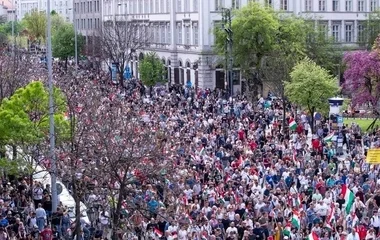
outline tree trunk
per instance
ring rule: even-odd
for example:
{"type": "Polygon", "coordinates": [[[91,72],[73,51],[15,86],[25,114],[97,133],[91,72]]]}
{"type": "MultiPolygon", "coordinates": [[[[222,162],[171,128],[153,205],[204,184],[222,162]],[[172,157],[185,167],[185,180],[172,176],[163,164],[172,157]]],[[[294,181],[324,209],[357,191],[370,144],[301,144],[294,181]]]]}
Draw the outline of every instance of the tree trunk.
{"type": "Polygon", "coordinates": [[[65,61],[65,70],[67,70],[68,62],[68,58],[66,56],[65,61]]]}
{"type": "Polygon", "coordinates": [[[81,216],[80,201],[81,196],[79,186],[78,187],[79,181],[78,182],[74,173],[72,176],[72,180],[73,196],[75,203],[75,227],[73,235],[77,237],[74,239],[80,240],[81,226],[81,216]]]}
{"type": "Polygon", "coordinates": [[[120,217],[122,203],[123,199],[123,195],[124,189],[125,188],[124,183],[121,183],[119,191],[118,191],[119,193],[117,201],[116,209],[114,209],[112,219],[112,240],[117,240],[118,238],[118,233],[120,217]]]}
{"type": "Polygon", "coordinates": [[[16,145],[12,145],[12,159],[14,162],[17,158],[17,146],[16,145]]]}
{"type": "Polygon", "coordinates": [[[314,121],[314,117],[315,109],[313,106],[310,110],[311,118],[311,125],[310,123],[311,133],[313,134],[315,133],[314,124],[315,126],[314,121]]]}
{"type": "Polygon", "coordinates": [[[121,89],[122,88],[124,88],[124,80],[123,77],[124,79],[123,72],[124,71],[120,71],[120,68],[118,72],[119,77],[119,81],[121,89]]]}

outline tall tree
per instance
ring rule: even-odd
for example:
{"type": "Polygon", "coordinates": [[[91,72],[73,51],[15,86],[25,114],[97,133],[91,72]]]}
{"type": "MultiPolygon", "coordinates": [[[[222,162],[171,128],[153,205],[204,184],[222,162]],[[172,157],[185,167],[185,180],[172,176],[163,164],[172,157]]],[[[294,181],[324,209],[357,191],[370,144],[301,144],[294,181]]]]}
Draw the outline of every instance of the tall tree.
{"type": "Polygon", "coordinates": [[[327,111],[328,107],[328,98],[333,97],[339,91],[337,80],[325,69],[321,67],[311,60],[307,58],[300,62],[295,66],[290,75],[291,77],[291,81],[285,83],[285,93],[289,100],[307,109],[311,117],[311,128],[314,133],[314,113],[317,111],[327,111]]]}
{"type": "MultiPolygon", "coordinates": [[[[257,86],[262,85],[265,80],[263,77],[262,66],[267,65],[266,59],[271,58],[271,56],[279,55],[290,56],[294,59],[300,59],[307,55],[307,43],[306,39],[307,35],[306,26],[306,22],[302,19],[295,16],[285,16],[279,12],[275,12],[272,8],[267,7],[258,3],[251,3],[244,7],[234,12],[235,15],[232,21],[233,43],[233,51],[234,63],[242,69],[243,77],[247,80],[249,92],[257,92],[257,86]]],[[[224,30],[217,26],[215,27],[216,45],[216,51],[221,56],[225,56],[226,38],[224,30]]],[[[254,93],[254,97],[258,94],[254,93]]]]}
{"type": "Polygon", "coordinates": [[[140,78],[143,84],[148,87],[152,87],[156,85],[157,83],[161,83],[166,81],[164,77],[165,73],[165,68],[162,62],[159,58],[156,53],[152,52],[151,52],[147,54],[146,55],[139,65],[140,78]]]}
{"type": "Polygon", "coordinates": [[[118,63],[118,70],[119,82],[121,86],[124,86],[123,75],[125,68],[129,62],[132,58],[132,56],[136,51],[144,49],[148,45],[150,37],[149,38],[148,26],[145,25],[145,23],[124,19],[119,21],[119,19],[113,21],[108,21],[104,23],[99,34],[100,38],[101,50],[103,54],[103,58],[107,60],[107,63],[118,63]]]}
{"type": "MultiPolygon", "coordinates": [[[[52,52],[54,57],[59,58],[65,61],[65,65],[67,69],[67,66],[68,58],[74,56],[75,56],[75,31],[73,26],[74,25],[65,23],[57,28],[53,34],[52,39],[52,52]]],[[[78,34],[77,37],[77,48],[78,53],[80,53],[85,41],[82,35],[78,34]]]]}
{"type": "MultiPolygon", "coordinates": [[[[244,77],[247,79],[248,88],[250,93],[252,92],[253,97],[257,96],[258,91],[257,87],[262,84],[258,74],[263,57],[273,50],[276,43],[278,30],[280,26],[280,24],[273,9],[264,6],[258,3],[249,3],[249,4],[236,12],[231,25],[231,29],[233,33],[233,57],[235,65],[240,66],[244,77]]],[[[214,29],[216,38],[215,45],[215,49],[219,55],[224,56],[226,51],[226,39],[225,30],[219,25],[214,29]]]]}
{"type": "MultiPolygon", "coordinates": [[[[143,188],[148,184],[161,185],[164,192],[168,191],[167,181],[173,181],[172,176],[175,160],[171,156],[176,153],[171,150],[176,142],[176,138],[168,136],[163,130],[150,124],[160,119],[158,115],[151,114],[148,104],[138,103],[139,99],[125,101],[114,94],[110,89],[108,84],[101,81],[90,82],[68,76],[65,80],[58,81],[67,96],[70,113],[71,132],[70,141],[62,144],[59,151],[66,157],[61,166],[63,172],[68,172],[73,180],[73,194],[79,211],[79,202],[87,190],[85,184],[95,179],[99,188],[107,189],[106,196],[110,201],[111,218],[113,234],[116,235],[119,229],[126,231],[133,231],[136,226],[128,217],[135,213],[141,213],[145,218],[152,213],[147,207],[146,203],[141,195],[143,188]],[[150,121],[144,121],[143,112],[150,114],[150,121]],[[128,216],[121,219],[122,213],[128,216]]],[[[175,206],[175,202],[169,202],[167,197],[166,204],[169,208],[175,206]]]]}
{"type": "Polygon", "coordinates": [[[343,61],[346,65],[346,69],[344,73],[344,77],[345,81],[343,85],[343,90],[352,97],[352,106],[359,106],[365,104],[369,104],[377,117],[369,127],[369,129],[373,127],[377,119],[380,115],[380,95],[379,91],[380,87],[380,34],[373,43],[372,51],[359,51],[349,52],[345,54],[343,61]]]}
{"type": "Polygon", "coordinates": [[[45,11],[41,11],[33,10],[25,15],[23,20],[25,24],[26,29],[28,32],[30,39],[36,41],[45,40],[46,36],[46,24],[47,24],[45,11]]]}
{"type": "MultiPolygon", "coordinates": [[[[22,159],[23,164],[27,169],[31,169],[31,177],[36,165],[42,161],[47,152],[47,148],[49,140],[49,118],[48,95],[48,91],[41,81],[34,81],[22,88],[20,88],[9,98],[3,99],[0,106],[0,143],[4,145],[16,146],[22,149],[13,157],[22,159]]],[[[62,140],[67,137],[67,129],[68,125],[64,118],[65,104],[65,100],[59,89],[54,89],[55,109],[55,122],[57,141],[62,140]]]]}

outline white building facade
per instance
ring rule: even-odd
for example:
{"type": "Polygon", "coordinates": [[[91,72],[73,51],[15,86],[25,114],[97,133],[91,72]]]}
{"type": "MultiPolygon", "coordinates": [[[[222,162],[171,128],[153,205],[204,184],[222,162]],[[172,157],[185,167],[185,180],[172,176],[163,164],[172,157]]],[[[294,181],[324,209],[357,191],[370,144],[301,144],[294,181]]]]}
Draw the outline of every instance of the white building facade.
{"type": "MultiPolygon", "coordinates": [[[[16,10],[17,20],[21,20],[26,14],[31,12],[32,10],[45,11],[46,11],[47,5],[47,0],[13,0],[16,7],[16,10]]],[[[67,21],[69,22],[73,22],[73,0],[51,0],[51,9],[55,11],[60,15],[67,21]]]]}
{"type": "MultiPolygon", "coordinates": [[[[213,51],[214,38],[212,29],[215,23],[221,21],[222,15],[221,8],[240,8],[253,0],[102,0],[102,21],[112,20],[119,16],[127,16],[131,19],[142,20],[149,22],[150,33],[152,34],[152,44],[145,52],[152,51],[156,52],[168,69],[168,79],[171,84],[177,83],[185,85],[189,82],[194,86],[202,88],[225,88],[224,71],[213,51]]],[[[313,19],[323,29],[338,42],[349,44],[354,44],[363,36],[364,24],[370,12],[374,11],[379,7],[380,0],[256,0],[256,2],[270,4],[276,10],[280,10],[313,19]]],[[[234,92],[241,91],[241,78],[238,71],[234,76],[234,92]]],[[[130,67],[134,76],[138,77],[138,53],[130,67]]]]}

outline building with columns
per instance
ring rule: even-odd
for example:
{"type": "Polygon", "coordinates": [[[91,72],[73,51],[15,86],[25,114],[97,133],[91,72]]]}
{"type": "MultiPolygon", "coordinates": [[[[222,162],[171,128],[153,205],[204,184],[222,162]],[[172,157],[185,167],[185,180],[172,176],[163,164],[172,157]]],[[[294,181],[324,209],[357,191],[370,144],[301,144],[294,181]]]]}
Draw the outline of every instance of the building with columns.
{"type": "MultiPolygon", "coordinates": [[[[214,37],[212,31],[214,24],[222,19],[222,8],[238,9],[252,1],[270,4],[276,10],[280,10],[313,19],[320,28],[325,30],[327,35],[331,36],[339,43],[353,45],[364,36],[364,24],[370,12],[375,11],[379,6],[380,0],[102,0],[101,17],[103,21],[113,20],[118,16],[126,16],[130,19],[141,20],[148,22],[152,39],[150,47],[142,52],[137,54],[130,64],[133,75],[138,77],[138,60],[143,56],[144,52],[153,51],[157,53],[168,70],[168,79],[171,83],[186,84],[190,81],[193,86],[212,89],[225,87],[224,72],[223,66],[219,65],[218,57],[213,52],[214,37]]],[[[237,69],[234,75],[234,92],[241,91],[242,80],[237,69]]]]}

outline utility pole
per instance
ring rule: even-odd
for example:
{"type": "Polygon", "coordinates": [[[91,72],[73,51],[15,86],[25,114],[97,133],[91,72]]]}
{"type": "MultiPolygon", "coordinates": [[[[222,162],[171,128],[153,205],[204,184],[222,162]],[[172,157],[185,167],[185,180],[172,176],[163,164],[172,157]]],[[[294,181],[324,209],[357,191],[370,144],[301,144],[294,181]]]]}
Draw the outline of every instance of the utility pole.
{"type": "Polygon", "coordinates": [[[233,48],[233,35],[231,23],[232,22],[231,15],[231,11],[232,10],[224,8],[222,14],[222,27],[226,33],[225,44],[225,78],[228,85],[229,95],[233,97],[233,52],[232,54],[233,48]]]}
{"type": "Polygon", "coordinates": [[[47,60],[48,76],[49,98],[49,125],[50,149],[51,173],[50,171],[51,177],[51,184],[52,206],[52,212],[56,212],[58,204],[58,199],[56,179],[57,170],[56,167],[55,144],[55,134],[54,111],[53,87],[52,71],[53,73],[52,64],[52,50],[51,27],[51,0],[47,0],[47,42],[47,60]]]}

